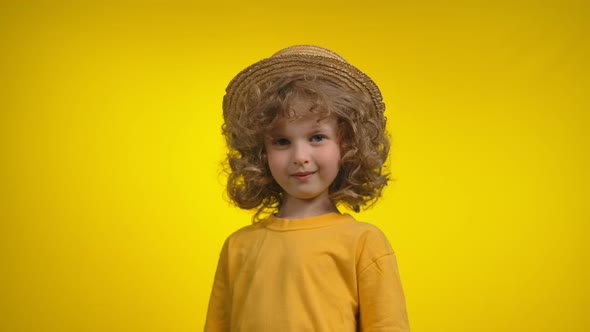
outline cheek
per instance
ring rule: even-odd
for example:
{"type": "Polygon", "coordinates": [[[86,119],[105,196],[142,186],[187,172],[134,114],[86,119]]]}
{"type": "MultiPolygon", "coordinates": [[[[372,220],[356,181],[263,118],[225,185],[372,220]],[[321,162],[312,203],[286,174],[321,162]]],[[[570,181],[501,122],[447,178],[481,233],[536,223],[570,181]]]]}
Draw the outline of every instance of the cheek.
{"type": "Polygon", "coordinates": [[[321,161],[325,166],[338,168],[340,167],[341,155],[340,148],[336,146],[335,146],[320,153],[321,161]]]}
{"type": "Polygon", "coordinates": [[[276,170],[276,169],[281,167],[284,163],[284,159],[285,159],[280,153],[272,152],[271,153],[267,153],[266,158],[266,159],[268,166],[271,170],[271,171],[276,170]]]}

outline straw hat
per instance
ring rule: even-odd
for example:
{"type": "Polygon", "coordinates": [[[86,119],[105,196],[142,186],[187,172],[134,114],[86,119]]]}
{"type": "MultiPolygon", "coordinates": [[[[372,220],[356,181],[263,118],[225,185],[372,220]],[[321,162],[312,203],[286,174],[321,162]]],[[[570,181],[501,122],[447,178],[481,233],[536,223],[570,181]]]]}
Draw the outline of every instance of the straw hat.
{"type": "Polygon", "coordinates": [[[270,57],[259,61],[246,68],[231,80],[227,87],[223,102],[223,110],[224,118],[236,108],[238,103],[248,92],[253,85],[258,85],[272,78],[287,73],[314,73],[339,85],[365,94],[371,97],[378,111],[384,112],[385,108],[379,88],[368,76],[346,61],[343,57],[332,51],[322,47],[311,45],[296,45],[281,50],[270,57]]]}

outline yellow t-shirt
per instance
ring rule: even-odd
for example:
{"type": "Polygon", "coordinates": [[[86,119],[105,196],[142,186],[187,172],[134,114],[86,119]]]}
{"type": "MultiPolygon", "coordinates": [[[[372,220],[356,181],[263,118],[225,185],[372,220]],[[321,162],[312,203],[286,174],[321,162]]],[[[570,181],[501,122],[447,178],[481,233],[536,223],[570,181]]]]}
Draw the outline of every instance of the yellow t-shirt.
{"type": "Polygon", "coordinates": [[[222,249],[209,304],[205,331],[253,331],[257,332],[312,331],[386,331],[405,332],[409,330],[404,297],[399,277],[395,255],[384,234],[375,226],[355,220],[352,216],[331,213],[320,216],[290,220],[273,217],[238,230],[227,239],[222,249]]]}

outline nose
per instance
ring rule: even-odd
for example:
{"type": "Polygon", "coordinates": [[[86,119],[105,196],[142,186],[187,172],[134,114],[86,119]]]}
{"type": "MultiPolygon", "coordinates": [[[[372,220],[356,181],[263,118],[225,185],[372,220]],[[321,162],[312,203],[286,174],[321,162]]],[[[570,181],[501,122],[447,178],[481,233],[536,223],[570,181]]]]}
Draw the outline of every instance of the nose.
{"type": "Polygon", "coordinates": [[[293,151],[292,160],[295,165],[301,165],[308,164],[310,161],[310,155],[309,146],[308,146],[304,144],[294,144],[293,147],[293,151]]]}

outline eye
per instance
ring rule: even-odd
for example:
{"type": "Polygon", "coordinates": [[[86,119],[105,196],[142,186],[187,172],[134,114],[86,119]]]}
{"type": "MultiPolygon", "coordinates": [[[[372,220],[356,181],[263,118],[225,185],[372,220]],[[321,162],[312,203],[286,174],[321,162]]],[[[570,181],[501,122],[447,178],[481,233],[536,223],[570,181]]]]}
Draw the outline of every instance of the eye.
{"type": "Polygon", "coordinates": [[[291,142],[288,139],[284,138],[278,138],[273,141],[273,145],[284,146],[289,144],[291,142]]]}
{"type": "Polygon", "coordinates": [[[317,134],[319,135],[313,135],[310,139],[310,141],[315,142],[320,142],[327,138],[325,135],[317,134]]]}

